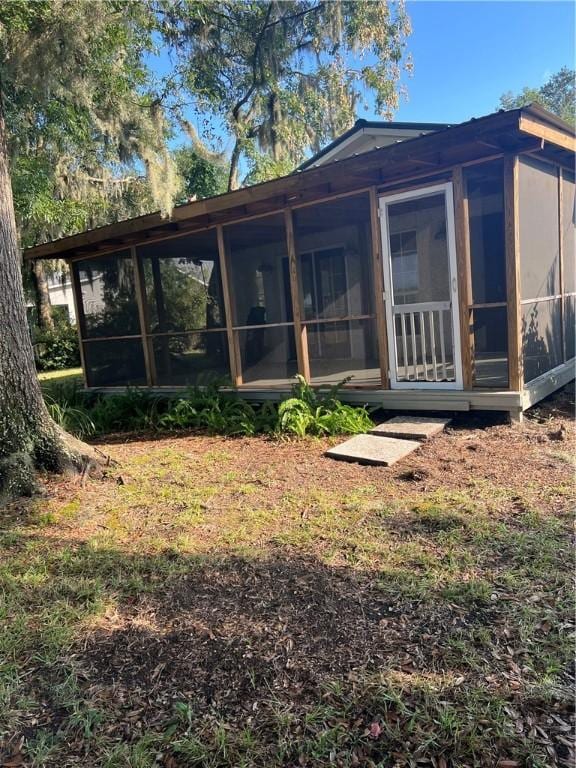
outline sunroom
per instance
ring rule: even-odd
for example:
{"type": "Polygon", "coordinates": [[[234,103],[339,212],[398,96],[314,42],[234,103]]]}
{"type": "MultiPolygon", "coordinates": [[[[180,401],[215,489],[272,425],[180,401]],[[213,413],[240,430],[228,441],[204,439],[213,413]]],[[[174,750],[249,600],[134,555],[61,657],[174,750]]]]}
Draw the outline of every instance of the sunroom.
{"type": "Polygon", "coordinates": [[[153,214],[28,249],[25,258],[65,258],[71,266],[86,387],[112,390],[130,385],[169,391],[217,380],[253,399],[277,398],[290,389],[297,372],[316,386],[342,383],[342,398],[397,409],[440,410],[492,409],[509,411],[513,416],[574,377],[574,320],[576,296],[574,229],[574,131],[539,107],[527,107],[424,133],[355,155],[319,162],[287,177],[176,208],[170,221],[153,214]]]}

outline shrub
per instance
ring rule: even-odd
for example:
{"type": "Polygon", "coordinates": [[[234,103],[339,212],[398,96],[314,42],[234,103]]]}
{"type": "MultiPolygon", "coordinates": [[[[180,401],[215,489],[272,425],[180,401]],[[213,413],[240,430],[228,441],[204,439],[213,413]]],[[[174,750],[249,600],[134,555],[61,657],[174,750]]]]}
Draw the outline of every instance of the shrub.
{"type": "Polygon", "coordinates": [[[369,430],[373,425],[366,407],[355,407],[344,404],[337,399],[337,392],[346,380],[325,391],[313,388],[299,375],[297,383],[293,388],[292,397],[280,404],[278,411],[278,429],[279,433],[292,434],[302,438],[305,434],[322,435],[358,434],[369,430]]]}
{"type": "Polygon", "coordinates": [[[90,415],[94,423],[96,432],[100,434],[115,432],[148,430],[157,428],[161,414],[166,407],[168,401],[163,397],[144,390],[128,388],[125,393],[112,395],[99,394],[95,399],[90,409],[90,415]]]}
{"type": "Polygon", "coordinates": [[[191,388],[185,396],[169,398],[143,390],[131,389],[120,395],[93,394],[82,391],[76,382],[52,386],[47,390],[46,401],[54,419],[67,430],[82,437],[90,435],[124,431],[161,430],[199,430],[213,434],[233,436],[251,436],[259,434],[284,435],[303,437],[307,435],[320,436],[361,433],[371,428],[372,423],[367,409],[343,404],[337,398],[338,385],[327,390],[314,390],[299,376],[290,398],[278,405],[272,402],[254,405],[244,400],[235,392],[226,392],[216,383],[200,388],[191,388]]]}
{"type": "Polygon", "coordinates": [[[158,421],[159,428],[178,429],[200,429],[215,434],[223,434],[231,436],[249,436],[265,432],[271,432],[276,422],[277,413],[269,407],[256,408],[235,393],[222,392],[217,384],[212,384],[204,388],[191,388],[186,398],[176,398],[169,402],[166,412],[158,421]]]}
{"type": "Polygon", "coordinates": [[[67,322],[61,322],[55,326],[54,330],[37,331],[34,338],[34,350],[37,369],[41,371],[60,370],[80,366],[80,355],[78,339],[76,328],[67,322]]]}
{"type": "Polygon", "coordinates": [[[53,384],[45,388],[44,397],[49,413],[55,422],[65,430],[82,439],[96,433],[96,428],[91,418],[88,398],[76,382],[64,382],[53,384]]]}

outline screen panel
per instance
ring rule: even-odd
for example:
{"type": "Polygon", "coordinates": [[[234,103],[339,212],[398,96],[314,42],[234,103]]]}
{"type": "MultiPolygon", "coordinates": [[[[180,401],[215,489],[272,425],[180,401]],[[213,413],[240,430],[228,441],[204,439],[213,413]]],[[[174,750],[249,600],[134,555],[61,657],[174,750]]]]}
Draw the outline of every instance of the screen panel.
{"type": "Polygon", "coordinates": [[[521,299],[529,299],[557,295],[560,289],[559,274],[558,182],[556,167],[530,159],[522,158],[519,163],[519,212],[521,299]]]}
{"type": "Polygon", "coordinates": [[[562,192],[562,238],[564,292],[569,293],[576,292],[576,240],[575,236],[576,230],[576,208],[574,175],[563,169],[562,192]]]}
{"type": "Polygon", "coordinates": [[[81,323],[82,334],[84,338],[137,335],[141,333],[136,294],[133,265],[131,255],[128,250],[96,258],[77,262],[72,266],[76,271],[80,287],[81,323]]]}
{"type": "Polygon", "coordinates": [[[474,309],[473,314],[474,349],[473,374],[473,386],[481,388],[506,388],[508,384],[508,348],[507,307],[492,307],[494,308],[474,309]]]}
{"type": "Polygon", "coordinates": [[[296,351],[295,347],[294,328],[291,324],[287,326],[261,327],[236,331],[241,359],[243,383],[264,386],[292,383],[297,371],[296,351]]]}
{"type": "Polygon", "coordinates": [[[450,301],[450,275],[446,217],[446,201],[444,193],[440,193],[388,204],[387,210],[392,270],[392,280],[393,300],[395,305],[450,301]]]}
{"type": "Polygon", "coordinates": [[[501,161],[473,166],[465,170],[465,175],[469,208],[469,226],[472,292],[473,303],[479,304],[506,301],[506,271],[504,219],[503,168],[501,161]]]}
{"type": "Polygon", "coordinates": [[[381,376],[378,357],[376,328],[374,320],[357,320],[347,322],[315,323],[306,325],[310,363],[311,381],[316,384],[334,384],[346,378],[350,378],[349,386],[370,384],[379,385],[381,376]]]}
{"type": "Polygon", "coordinates": [[[84,360],[88,387],[133,386],[147,385],[142,340],[138,339],[133,339],[90,341],[83,342],[84,360]]]}
{"type": "Polygon", "coordinates": [[[570,360],[576,356],[576,295],[565,297],[564,312],[564,327],[566,351],[566,359],[570,360]]]}
{"type": "Polygon", "coordinates": [[[557,299],[526,304],[522,305],[522,344],[524,367],[524,381],[528,382],[560,364],[563,357],[561,339],[561,301],[557,299]]]}
{"type": "Polygon", "coordinates": [[[227,337],[224,331],[163,336],[157,336],[152,339],[152,346],[156,369],[157,383],[164,386],[203,385],[216,381],[231,381],[227,337]]]}
{"type": "Polygon", "coordinates": [[[215,229],[178,238],[174,238],[138,248],[137,252],[142,261],[150,332],[184,331],[226,327],[217,242],[215,229]]]}
{"type": "Polygon", "coordinates": [[[289,322],[293,320],[286,235],[283,215],[275,214],[224,227],[230,277],[233,323],[235,327],[289,322]]]}
{"type": "Polygon", "coordinates": [[[303,319],[324,319],[373,314],[373,292],[370,206],[368,194],[361,194],[297,209],[294,213],[295,242],[300,280],[300,299],[303,319]]]}

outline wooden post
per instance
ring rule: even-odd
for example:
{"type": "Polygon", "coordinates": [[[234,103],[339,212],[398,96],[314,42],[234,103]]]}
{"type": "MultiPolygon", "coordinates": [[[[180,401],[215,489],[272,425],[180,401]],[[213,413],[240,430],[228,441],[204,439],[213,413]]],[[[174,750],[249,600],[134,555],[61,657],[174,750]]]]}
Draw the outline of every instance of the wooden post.
{"type": "Polygon", "coordinates": [[[456,254],[458,289],[461,348],[461,357],[463,377],[463,388],[468,391],[473,385],[474,345],[472,292],[469,215],[469,205],[462,166],[458,166],[453,169],[452,177],[455,213],[455,226],[456,254]]]}
{"type": "Polygon", "coordinates": [[[143,272],[141,263],[137,255],[136,247],[132,246],[130,249],[134,273],[136,297],[138,309],[145,365],[147,385],[154,386],[157,381],[154,354],[149,333],[148,308],[146,298],[143,272]]]}
{"type": "Polygon", "coordinates": [[[370,204],[373,278],[374,290],[374,300],[381,381],[382,389],[389,389],[389,381],[388,372],[389,364],[386,319],[384,301],[384,285],[382,245],[382,238],[379,215],[379,203],[375,186],[369,190],[370,204]]]}
{"type": "Polygon", "coordinates": [[[567,362],[567,350],[565,334],[565,313],[566,311],[565,304],[564,269],[563,258],[564,260],[563,237],[563,178],[562,169],[559,165],[557,168],[558,190],[558,236],[559,258],[559,278],[560,306],[560,330],[561,338],[562,360],[567,362]]]}
{"type": "Polygon", "coordinates": [[[504,208],[507,298],[508,337],[509,379],[509,389],[515,391],[523,391],[523,370],[521,313],[520,250],[519,235],[518,176],[519,161],[517,156],[507,154],[504,159],[504,208]]]}
{"type": "Polygon", "coordinates": [[[84,384],[87,389],[89,386],[84,352],[83,339],[83,310],[81,288],[80,282],[77,271],[78,265],[67,261],[71,276],[72,289],[75,311],[80,355],[84,384]]]}
{"type": "Polygon", "coordinates": [[[307,336],[307,327],[302,322],[298,269],[294,230],[293,213],[292,209],[288,208],[284,210],[287,249],[289,262],[290,283],[292,303],[298,372],[309,382],[311,377],[310,371],[307,336]]]}
{"type": "Polygon", "coordinates": [[[226,328],[229,352],[230,367],[232,380],[235,386],[239,386],[243,384],[241,358],[237,334],[233,329],[232,303],[231,299],[226,248],[224,234],[222,224],[216,227],[222,289],[226,321],[226,328]]]}

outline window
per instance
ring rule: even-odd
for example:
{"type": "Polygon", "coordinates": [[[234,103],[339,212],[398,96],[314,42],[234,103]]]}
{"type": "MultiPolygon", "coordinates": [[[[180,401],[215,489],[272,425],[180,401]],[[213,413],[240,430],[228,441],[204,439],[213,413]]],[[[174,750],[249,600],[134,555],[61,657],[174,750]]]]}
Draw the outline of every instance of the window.
{"type": "Polygon", "coordinates": [[[407,304],[416,299],[419,286],[418,255],[417,247],[416,229],[391,235],[390,240],[395,297],[402,296],[407,304]]]}

